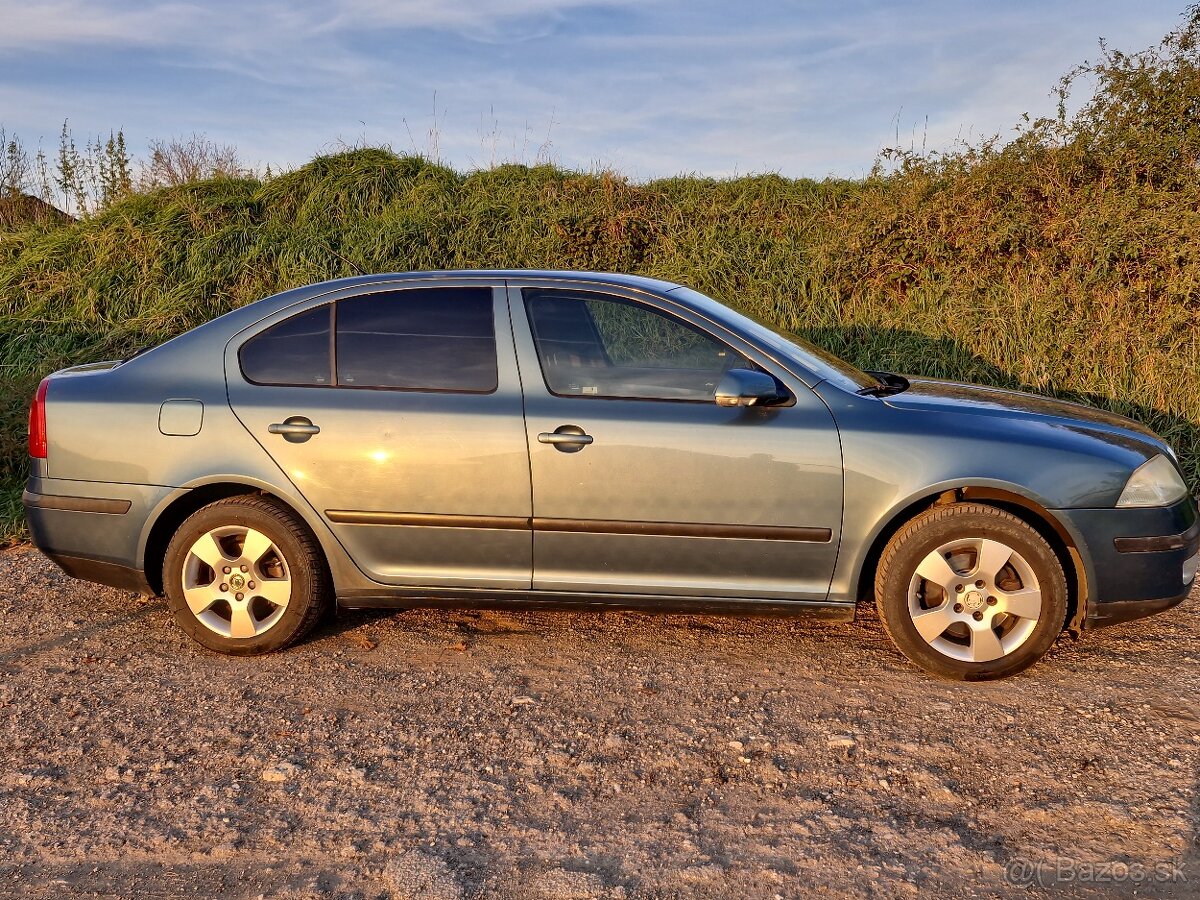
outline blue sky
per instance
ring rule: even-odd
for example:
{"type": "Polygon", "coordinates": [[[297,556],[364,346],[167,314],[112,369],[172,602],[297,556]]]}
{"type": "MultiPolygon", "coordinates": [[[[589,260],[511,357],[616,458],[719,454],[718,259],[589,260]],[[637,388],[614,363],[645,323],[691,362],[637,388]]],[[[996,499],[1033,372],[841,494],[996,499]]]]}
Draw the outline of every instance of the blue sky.
{"type": "Polygon", "coordinates": [[[461,169],[512,160],[531,163],[543,157],[572,168],[612,167],[640,179],[691,172],[717,176],[773,171],[791,176],[864,175],[881,148],[894,145],[938,148],[1010,129],[1023,112],[1051,113],[1050,89],[1064,70],[1097,54],[1098,38],[1130,51],[1151,45],[1178,23],[1185,1],[1054,0],[989,2],[714,2],[699,0],[204,0],[136,3],[129,0],[0,0],[0,124],[29,143],[54,148],[62,119],[70,119],[76,138],[122,126],[137,152],[148,138],[199,133],[237,146],[250,164],[295,165],[321,151],[363,142],[434,155],[461,169]]]}

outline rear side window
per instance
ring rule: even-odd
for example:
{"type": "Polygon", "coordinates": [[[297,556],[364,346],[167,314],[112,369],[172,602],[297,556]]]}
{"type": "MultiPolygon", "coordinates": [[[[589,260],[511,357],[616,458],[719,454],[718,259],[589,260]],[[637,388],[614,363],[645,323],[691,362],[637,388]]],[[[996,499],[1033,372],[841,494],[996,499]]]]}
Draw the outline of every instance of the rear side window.
{"type": "Polygon", "coordinates": [[[251,382],[270,385],[327,385],[331,384],[330,335],[331,306],[325,305],[308,310],[275,325],[253,338],[241,347],[239,356],[242,373],[251,382]]]}
{"type": "Polygon", "coordinates": [[[480,393],[489,393],[497,389],[497,362],[492,291],[490,287],[428,288],[376,293],[339,301],[336,312],[336,372],[338,386],[480,393]]]}

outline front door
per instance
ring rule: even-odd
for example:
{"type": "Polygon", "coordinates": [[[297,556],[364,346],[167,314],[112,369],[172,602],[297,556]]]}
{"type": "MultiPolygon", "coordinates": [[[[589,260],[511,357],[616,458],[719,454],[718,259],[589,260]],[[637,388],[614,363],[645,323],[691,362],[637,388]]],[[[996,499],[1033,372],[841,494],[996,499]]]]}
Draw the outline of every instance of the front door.
{"type": "Polygon", "coordinates": [[[843,473],[838,435],[829,409],[807,386],[746,346],[737,350],[686,313],[657,298],[557,287],[510,284],[509,298],[524,392],[533,489],[534,589],[545,590],[809,600],[826,599],[836,557],[841,519],[843,473]],[[713,401],[717,381],[730,368],[760,369],[773,376],[791,398],[785,406],[722,408],[713,401]]]}
{"type": "Polygon", "coordinates": [[[531,583],[530,480],[520,391],[504,289],[466,281],[437,287],[393,285],[278,314],[228,352],[226,362],[230,401],[237,416],[314,508],[323,516],[352,559],[374,580],[395,585],[528,589],[531,583]]]}

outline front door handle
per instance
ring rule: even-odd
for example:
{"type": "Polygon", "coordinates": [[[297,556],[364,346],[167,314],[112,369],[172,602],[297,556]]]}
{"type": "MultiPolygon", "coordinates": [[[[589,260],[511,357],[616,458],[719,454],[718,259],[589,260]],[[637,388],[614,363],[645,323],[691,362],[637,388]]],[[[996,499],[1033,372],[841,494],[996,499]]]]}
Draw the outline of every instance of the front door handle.
{"type": "Polygon", "coordinates": [[[593,437],[585,433],[579,426],[571,425],[562,425],[553,432],[544,432],[537,435],[540,443],[553,445],[558,450],[562,452],[577,452],[593,442],[593,437]]]}
{"type": "Polygon", "coordinates": [[[285,440],[294,443],[304,442],[320,432],[320,428],[312,423],[306,416],[292,416],[285,419],[283,423],[274,423],[269,425],[268,430],[271,434],[277,434],[283,436],[285,440]]]}

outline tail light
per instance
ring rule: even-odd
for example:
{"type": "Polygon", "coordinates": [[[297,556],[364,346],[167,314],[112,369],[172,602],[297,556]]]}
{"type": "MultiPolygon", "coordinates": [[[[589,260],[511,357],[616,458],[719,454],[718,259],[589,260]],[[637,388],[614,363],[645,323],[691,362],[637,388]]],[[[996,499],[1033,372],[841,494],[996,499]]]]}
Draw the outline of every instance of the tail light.
{"type": "Polygon", "coordinates": [[[46,459],[48,445],[47,436],[45,404],[49,380],[47,377],[41,381],[31,403],[29,413],[28,447],[30,458],[46,459]]]}

